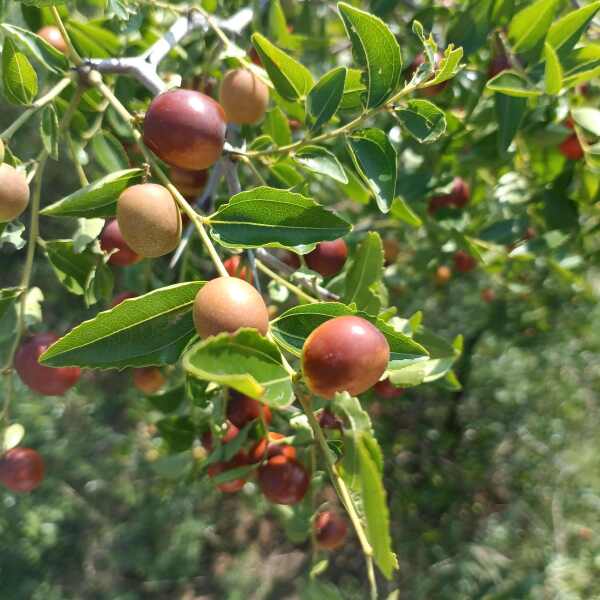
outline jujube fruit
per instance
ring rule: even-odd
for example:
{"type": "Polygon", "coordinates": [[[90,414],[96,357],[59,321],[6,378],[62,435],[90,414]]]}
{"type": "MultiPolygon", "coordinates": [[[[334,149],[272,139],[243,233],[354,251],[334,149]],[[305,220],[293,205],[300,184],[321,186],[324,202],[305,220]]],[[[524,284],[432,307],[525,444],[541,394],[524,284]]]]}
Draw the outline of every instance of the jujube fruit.
{"type": "Polygon", "coordinates": [[[453,258],[455,266],[458,271],[462,273],[467,273],[473,270],[477,265],[476,259],[463,250],[459,250],[454,254],[453,258]]]}
{"type": "Polygon", "coordinates": [[[352,395],[358,395],[375,385],[387,368],[390,356],[389,344],[383,334],[367,320],[354,316],[342,316],[326,321],[311,332],[304,344],[302,354],[302,369],[307,385],[312,392],[327,399],[332,399],[336,392],[348,391],[352,395]]]}
{"type": "Polygon", "coordinates": [[[59,339],[57,335],[50,333],[41,333],[33,336],[21,345],[15,355],[14,366],[22,382],[33,391],[46,396],[62,396],[72,387],[76,384],[80,377],[81,371],[79,367],[67,367],[53,368],[42,365],[37,361],[46,349],[59,339]]]}
{"type": "MultiPolygon", "coordinates": [[[[244,466],[247,464],[245,454],[240,452],[234,456],[231,460],[219,462],[210,465],[207,470],[209,477],[215,477],[223,472],[244,466]]],[[[247,480],[243,478],[237,478],[217,485],[217,487],[221,492],[228,493],[235,493],[242,489],[247,480]]]]}
{"type": "Polygon", "coordinates": [[[249,453],[249,462],[254,463],[260,462],[265,458],[269,459],[279,455],[294,459],[296,458],[296,449],[291,445],[287,444],[277,443],[278,441],[283,439],[285,436],[276,432],[269,432],[267,436],[262,438],[252,447],[249,453]]]}
{"type": "Polygon", "coordinates": [[[325,511],[317,515],[314,521],[314,531],[317,544],[320,548],[328,550],[334,550],[343,545],[346,539],[348,528],[346,519],[334,512],[330,511],[325,511]]]}
{"type": "Polygon", "coordinates": [[[0,164],[0,222],[12,221],[21,215],[26,209],[29,203],[30,196],[30,192],[26,177],[24,173],[5,163],[0,164]]]}
{"type": "Polygon", "coordinates": [[[404,393],[406,391],[402,388],[397,387],[392,384],[389,379],[385,379],[376,383],[374,387],[375,393],[382,398],[387,399],[393,399],[402,396],[404,393]]]}
{"type": "Polygon", "coordinates": [[[560,144],[559,149],[562,154],[569,160],[580,160],[584,155],[584,151],[578,138],[577,134],[572,134],[560,144]]]}
{"type": "MultiPolygon", "coordinates": [[[[225,431],[221,439],[221,444],[226,444],[233,440],[239,433],[239,428],[232,423],[228,421],[225,424],[225,431]]],[[[211,431],[207,431],[202,434],[201,441],[202,445],[208,452],[212,452],[213,448],[213,437],[211,431]]]]}
{"type": "Polygon", "coordinates": [[[487,303],[492,303],[496,299],[496,295],[493,289],[489,288],[486,288],[481,291],[481,300],[487,303]]]}
{"type": "Polygon", "coordinates": [[[43,460],[40,454],[36,451],[29,448],[17,447],[9,450],[0,458],[0,481],[9,489],[14,492],[29,492],[38,487],[44,477],[45,468],[43,460]]]}
{"type": "Polygon", "coordinates": [[[131,249],[124,239],[116,219],[113,219],[107,223],[100,237],[100,246],[104,252],[109,253],[115,250],[108,259],[109,264],[120,266],[127,266],[140,261],[141,257],[131,249]]]}
{"type": "Polygon", "coordinates": [[[257,329],[263,336],[267,333],[269,324],[268,310],[262,297],[252,285],[240,279],[233,277],[220,277],[210,281],[203,286],[196,296],[193,308],[193,316],[195,327],[200,337],[204,338],[224,332],[235,333],[238,329],[246,327],[257,329]]]}
{"type": "Polygon", "coordinates": [[[436,270],[435,277],[436,284],[441,286],[447,284],[450,280],[452,276],[452,271],[448,266],[444,265],[440,265],[436,270]]]}
{"type": "Polygon", "coordinates": [[[173,197],[167,188],[157,184],[147,183],[132,186],[126,189],[120,196],[117,203],[117,220],[122,236],[130,248],[140,256],[151,258],[162,256],[174,250],[180,241],[182,228],[180,212],[173,197]]]}
{"type": "Polygon", "coordinates": [[[158,367],[145,367],[143,368],[137,368],[133,369],[133,380],[136,388],[145,394],[149,395],[157,392],[166,384],[166,379],[158,367]]]}
{"type": "Polygon", "coordinates": [[[258,486],[266,498],[275,504],[293,505],[301,501],[309,487],[310,479],[307,470],[296,460],[281,454],[270,459],[258,469],[258,486]]]}
{"type": "Polygon", "coordinates": [[[451,200],[452,204],[458,208],[463,208],[469,203],[470,197],[470,186],[461,177],[457,177],[453,179],[453,184],[451,192],[451,200]]]}
{"type": "Polygon", "coordinates": [[[52,46],[61,53],[65,54],[67,50],[67,45],[59,29],[56,26],[48,25],[41,28],[36,34],[41,37],[52,46]]]}
{"type": "Polygon", "coordinates": [[[269,101],[269,89],[250,69],[238,68],[227,72],[224,76],[219,92],[219,100],[225,112],[227,121],[238,124],[254,124],[264,117],[269,101]]]}
{"type": "Polygon", "coordinates": [[[330,411],[324,408],[319,415],[319,424],[322,428],[327,429],[337,429],[342,430],[343,424],[341,420],[335,415],[330,411]]]}
{"type": "Polygon", "coordinates": [[[206,185],[208,177],[208,172],[205,170],[193,170],[195,171],[175,167],[171,167],[170,172],[170,178],[172,183],[185,198],[190,199],[194,199],[200,195],[206,185]]]}
{"type": "Polygon", "coordinates": [[[160,158],[170,165],[184,169],[193,170],[206,169],[215,163],[221,155],[225,139],[226,127],[224,110],[218,103],[208,96],[200,92],[189,90],[176,89],[165,92],[157,96],[151,103],[145,116],[143,132],[144,143],[160,158]]]}
{"type": "Polygon", "coordinates": [[[227,417],[229,421],[239,428],[241,428],[249,422],[256,419],[260,418],[262,411],[262,417],[267,425],[271,422],[272,418],[271,412],[268,406],[263,404],[259,401],[249,397],[232,391],[227,404],[227,417]]]}
{"type": "Polygon", "coordinates": [[[253,282],[253,275],[250,269],[244,264],[240,255],[234,255],[225,260],[223,264],[226,270],[231,277],[236,277],[244,280],[252,284],[253,282]]]}
{"type": "Polygon", "coordinates": [[[339,273],[342,269],[346,261],[348,254],[348,247],[342,238],[332,241],[327,241],[319,243],[313,251],[304,256],[305,260],[308,267],[326,277],[330,277],[339,273]]]}

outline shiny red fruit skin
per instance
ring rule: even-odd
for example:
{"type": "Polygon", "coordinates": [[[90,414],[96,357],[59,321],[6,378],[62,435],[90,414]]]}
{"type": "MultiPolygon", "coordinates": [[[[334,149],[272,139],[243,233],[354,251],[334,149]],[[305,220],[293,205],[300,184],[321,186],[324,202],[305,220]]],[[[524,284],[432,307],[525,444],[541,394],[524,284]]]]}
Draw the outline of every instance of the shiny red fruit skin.
{"type": "Polygon", "coordinates": [[[145,367],[141,368],[133,368],[133,380],[136,388],[143,393],[149,395],[157,393],[166,383],[166,379],[158,367],[145,367]]]}
{"type": "Polygon", "coordinates": [[[233,391],[231,391],[227,406],[227,417],[230,422],[237,427],[241,428],[249,422],[260,417],[261,409],[264,420],[267,425],[271,423],[272,417],[271,409],[265,405],[256,400],[233,391]]]}
{"type": "Polygon", "coordinates": [[[346,261],[348,254],[348,247],[342,238],[332,241],[327,241],[319,243],[313,251],[305,255],[305,261],[308,267],[326,277],[330,277],[339,273],[342,269],[346,261]]]}
{"type": "Polygon", "coordinates": [[[144,143],[160,158],[170,165],[184,169],[193,170],[206,169],[215,163],[221,155],[225,139],[226,126],[224,110],[216,101],[203,93],[191,90],[175,89],[160,94],[151,103],[145,116],[143,133],[144,143]]]}
{"type": "Polygon", "coordinates": [[[140,261],[141,257],[128,246],[123,237],[116,219],[112,219],[107,224],[101,234],[100,239],[100,245],[103,251],[108,253],[116,249],[117,251],[112,254],[108,260],[109,264],[120,266],[127,266],[140,261]]]}
{"type": "MultiPolygon", "coordinates": [[[[239,431],[238,427],[230,422],[226,422],[226,430],[224,435],[221,440],[222,443],[225,444],[231,441],[238,435],[239,431]]],[[[202,434],[201,441],[203,447],[210,453],[213,449],[212,431],[208,431],[202,434]]]]}
{"type": "Polygon", "coordinates": [[[258,485],[265,497],[270,501],[277,504],[292,505],[301,501],[308,490],[310,480],[309,475],[305,468],[297,461],[284,455],[278,455],[270,459],[258,469],[258,485]]]}
{"type": "Polygon", "coordinates": [[[27,387],[40,394],[48,396],[62,396],[72,387],[76,384],[80,377],[81,371],[80,367],[66,367],[54,368],[41,365],[38,360],[48,347],[58,340],[58,336],[52,333],[43,333],[35,335],[21,345],[15,355],[14,366],[20,378],[27,387]]]}
{"type": "Polygon", "coordinates": [[[27,448],[18,447],[8,450],[0,459],[0,481],[9,489],[14,492],[29,492],[36,488],[43,481],[45,471],[43,459],[37,451],[27,448]]]}
{"type": "Polygon", "coordinates": [[[393,399],[402,396],[405,392],[404,388],[395,387],[389,380],[390,379],[386,379],[375,383],[374,390],[377,395],[384,399],[393,399]]]}
{"type": "MultiPolygon", "coordinates": [[[[230,461],[223,462],[219,462],[209,466],[207,470],[209,477],[215,477],[225,471],[244,466],[247,464],[247,459],[244,453],[240,452],[233,457],[230,461]]],[[[245,478],[240,478],[219,484],[217,487],[221,492],[228,493],[235,493],[241,490],[246,482],[245,478]]]]}
{"type": "Polygon", "coordinates": [[[125,300],[137,297],[139,295],[130,291],[121,292],[114,297],[110,305],[111,308],[114,308],[125,300]]]}
{"type": "Polygon", "coordinates": [[[469,203],[470,197],[470,186],[461,177],[456,177],[453,182],[453,185],[451,193],[451,201],[454,206],[458,208],[463,208],[469,203]]]}
{"type": "Polygon", "coordinates": [[[315,538],[319,547],[328,550],[334,550],[342,546],[345,542],[348,530],[348,526],[346,520],[341,516],[336,513],[330,511],[326,511],[318,514],[314,522],[315,538]]]}
{"type": "Polygon", "coordinates": [[[305,341],[302,354],[302,369],[307,386],[315,394],[327,399],[332,399],[336,392],[348,391],[352,395],[358,395],[371,388],[380,379],[388,365],[390,352],[388,342],[381,332],[367,320],[354,316],[343,316],[326,321],[314,330],[305,341]]]}
{"type": "Polygon", "coordinates": [[[296,449],[292,446],[288,444],[274,443],[270,442],[283,439],[285,436],[276,432],[268,432],[269,443],[267,445],[267,439],[263,438],[256,443],[251,449],[249,455],[249,461],[252,463],[257,463],[262,461],[265,457],[269,459],[279,455],[294,459],[296,458],[296,449]]]}
{"type": "Polygon", "coordinates": [[[573,134],[561,143],[559,147],[560,152],[568,159],[573,161],[578,160],[584,157],[584,152],[582,147],[576,134],[573,134]]]}
{"type": "Polygon", "coordinates": [[[430,198],[428,205],[428,214],[433,215],[440,209],[448,207],[452,205],[452,198],[450,194],[443,194],[430,198]]]}
{"type": "Polygon", "coordinates": [[[226,270],[231,277],[236,277],[244,280],[253,285],[253,275],[251,270],[246,266],[242,264],[242,259],[240,255],[234,255],[225,260],[223,264],[226,270]]]}
{"type": "Polygon", "coordinates": [[[462,273],[467,273],[475,269],[477,262],[473,257],[463,250],[458,250],[455,254],[453,258],[455,266],[458,271],[462,273]]]}

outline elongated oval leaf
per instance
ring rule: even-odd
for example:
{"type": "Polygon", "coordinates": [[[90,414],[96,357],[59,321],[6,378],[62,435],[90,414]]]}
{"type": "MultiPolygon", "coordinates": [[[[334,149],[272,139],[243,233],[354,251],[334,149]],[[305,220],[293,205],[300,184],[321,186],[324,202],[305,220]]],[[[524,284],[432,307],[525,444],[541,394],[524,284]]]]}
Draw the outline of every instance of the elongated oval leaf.
{"type": "Polygon", "coordinates": [[[373,323],[385,336],[390,346],[390,361],[405,364],[428,357],[428,351],[422,346],[407,336],[396,331],[389,325],[380,319],[369,315],[361,311],[354,310],[344,304],[335,302],[324,302],[293,307],[274,320],[271,325],[271,329],[276,342],[295,356],[300,356],[305,340],[314,329],[326,321],[339,316],[357,315],[373,323]]]}
{"type": "Polygon", "coordinates": [[[38,86],[37,75],[26,56],[18,50],[17,46],[10,37],[5,37],[2,55],[2,76],[5,96],[9,102],[19,105],[26,105],[31,104],[38,92],[38,86]]]}
{"type": "Polygon", "coordinates": [[[446,49],[442,58],[437,68],[435,76],[422,85],[423,88],[434,86],[446,81],[454,77],[460,68],[460,64],[463,54],[463,48],[455,48],[451,43],[446,49]]]}
{"type": "Polygon", "coordinates": [[[296,162],[305,168],[315,173],[326,175],[343,184],[348,184],[348,179],[342,166],[334,154],[322,147],[309,145],[303,147],[295,153],[293,157],[296,162]]]}
{"type": "Polygon", "coordinates": [[[545,82],[546,92],[553,95],[557,94],[561,91],[563,77],[562,70],[557,54],[550,44],[546,43],[544,50],[544,56],[546,61],[545,70],[545,82]]]}
{"type": "Polygon", "coordinates": [[[30,56],[47,68],[55,73],[59,73],[68,69],[68,61],[65,55],[52,46],[47,41],[31,31],[6,23],[2,23],[0,27],[6,31],[24,50],[30,56]]]}
{"type": "Polygon", "coordinates": [[[305,97],[313,84],[313,79],[309,70],[300,63],[275,46],[267,38],[256,32],[252,37],[252,41],[267,72],[276,89],[285,100],[294,100],[305,97]]]}
{"type": "Polygon", "coordinates": [[[526,98],[518,97],[502,94],[495,94],[495,110],[498,121],[498,149],[501,154],[505,152],[509,147],[522,123],[527,107],[527,102],[526,98]]]}
{"type": "Polygon", "coordinates": [[[421,143],[430,143],[436,141],[445,131],[447,127],[445,113],[434,104],[426,100],[418,99],[408,101],[406,108],[401,108],[396,111],[396,114],[404,126],[410,134],[421,143]]]}
{"type": "Polygon", "coordinates": [[[555,22],[551,26],[546,39],[548,44],[550,44],[559,55],[565,55],[571,51],[575,46],[593,18],[600,9],[600,0],[570,12],[555,22]]]}
{"type": "Polygon", "coordinates": [[[300,194],[264,186],[235,195],[213,215],[209,219],[213,237],[221,244],[226,246],[250,248],[263,246],[295,248],[305,253],[313,248],[317,242],[337,239],[350,231],[351,225],[331,211],[324,208],[311,199],[300,194]]]}
{"type": "Polygon", "coordinates": [[[96,159],[106,172],[110,174],[122,170],[126,170],[129,165],[129,160],[125,151],[120,141],[111,133],[107,131],[101,131],[94,136],[91,143],[92,148],[96,159]]]}
{"type": "Polygon", "coordinates": [[[191,311],[194,298],[205,282],[188,282],[158,289],[142,296],[126,300],[111,310],[102,312],[92,319],[84,322],[73,329],[49,348],[40,358],[40,362],[49,366],[75,366],[104,369],[119,369],[175,363],[186,346],[195,334],[191,311]]]}
{"type": "Polygon", "coordinates": [[[558,0],[538,0],[532,4],[528,4],[514,16],[509,25],[508,36],[512,44],[515,52],[526,55],[532,59],[537,59],[541,53],[546,35],[552,22],[557,8],[558,0]]]}
{"type": "Polygon", "coordinates": [[[492,91],[510,96],[523,98],[539,96],[543,93],[536,89],[520,74],[512,70],[505,70],[487,82],[486,87],[492,91]]]}
{"type": "Polygon", "coordinates": [[[312,128],[317,129],[331,119],[338,109],[343,97],[348,69],[344,67],[336,67],[321,77],[321,78],[310,91],[307,97],[306,104],[307,112],[312,119],[312,128]]]}
{"type": "Polygon", "coordinates": [[[43,145],[49,156],[55,160],[58,160],[59,152],[59,146],[58,142],[59,134],[59,128],[58,117],[53,105],[50,104],[45,107],[42,113],[40,125],[40,133],[43,145]]]}
{"type": "Polygon", "coordinates": [[[386,134],[381,130],[372,128],[355,131],[348,139],[349,150],[358,171],[374,194],[379,209],[384,213],[389,212],[395,194],[397,171],[397,155],[386,134]]]}
{"type": "Polygon", "coordinates": [[[183,367],[190,375],[199,379],[216,382],[235,389],[241,393],[260,400],[273,408],[283,408],[295,401],[291,377],[283,365],[281,354],[276,345],[262,336],[257,331],[250,329],[242,329],[234,335],[224,334],[201,341],[190,348],[183,357],[183,367]]]}
{"type": "Polygon", "coordinates": [[[262,127],[262,129],[267,136],[279,146],[283,146],[292,143],[292,134],[288,118],[280,108],[277,105],[274,109],[267,112],[262,127]]]}
{"type": "Polygon", "coordinates": [[[397,89],[402,71],[402,60],[400,48],[393,34],[381,19],[346,3],[340,2],[338,8],[348,35],[352,43],[353,52],[357,61],[366,71],[368,80],[366,106],[370,108],[378,106],[385,102],[397,89]]]}
{"type": "Polygon", "coordinates": [[[357,109],[362,107],[361,97],[366,94],[367,88],[362,79],[362,71],[358,69],[354,69],[350,68],[347,72],[345,83],[343,96],[340,105],[340,110],[346,110],[357,109]]]}
{"type": "Polygon", "coordinates": [[[61,217],[82,217],[86,218],[114,216],[116,211],[116,203],[121,192],[129,186],[139,182],[143,174],[143,170],[135,168],[116,172],[106,176],[46,207],[41,211],[41,215],[61,217]]]}

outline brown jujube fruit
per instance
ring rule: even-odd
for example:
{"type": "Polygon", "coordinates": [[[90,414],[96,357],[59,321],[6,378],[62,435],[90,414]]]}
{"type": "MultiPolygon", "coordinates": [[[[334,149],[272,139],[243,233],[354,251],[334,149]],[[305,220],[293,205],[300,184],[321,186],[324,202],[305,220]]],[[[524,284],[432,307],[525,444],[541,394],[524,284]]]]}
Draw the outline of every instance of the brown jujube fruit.
{"type": "Polygon", "coordinates": [[[234,255],[224,261],[224,266],[228,273],[232,277],[237,277],[246,281],[251,284],[253,283],[253,275],[251,270],[244,264],[240,255],[234,255]]]}
{"type": "Polygon", "coordinates": [[[41,333],[33,336],[21,345],[15,355],[14,362],[14,367],[23,383],[32,390],[40,394],[48,396],[62,396],[72,387],[76,384],[80,377],[81,371],[79,367],[64,367],[54,368],[41,365],[38,360],[48,347],[58,340],[58,336],[52,333],[41,333]]]}
{"type": "Polygon", "coordinates": [[[435,275],[435,280],[437,285],[443,285],[447,284],[450,280],[452,276],[452,271],[448,266],[444,265],[440,265],[437,269],[435,275]]]}
{"type": "MultiPolygon", "coordinates": [[[[221,473],[230,470],[241,467],[247,464],[245,453],[241,452],[234,456],[231,460],[227,461],[218,462],[209,466],[207,470],[209,477],[215,477],[221,473]]],[[[220,484],[216,487],[222,492],[227,493],[234,493],[240,491],[246,482],[246,479],[242,478],[238,478],[220,484]]]]}
{"type": "Polygon", "coordinates": [[[292,505],[300,502],[306,493],[310,482],[310,478],[304,466],[294,459],[281,454],[273,457],[258,469],[258,485],[265,497],[273,503],[288,505],[292,505]]]}
{"type": "Polygon", "coordinates": [[[100,236],[100,245],[103,251],[107,253],[117,250],[116,252],[112,253],[108,260],[109,264],[120,266],[127,266],[140,261],[141,257],[130,248],[125,241],[120,230],[119,225],[116,219],[112,219],[106,225],[100,236]]]}
{"type": "Polygon", "coordinates": [[[317,544],[320,548],[328,550],[334,550],[343,545],[346,539],[348,528],[347,521],[341,516],[331,511],[324,511],[315,517],[314,526],[315,536],[317,544]]]}
{"type": "MultiPolygon", "coordinates": [[[[239,428],[232,423],[228,421],[225,424],[225,431],[221,439],[221,444],[226,444],[234,439],[239,433],[239,428]]],[[[211,431],[207,431],[202,434],[201,439],[202,446],[209,452],[212,452],[213,448],[213,439],[211,431]]]]}
{"type": "Polygon", "coordinates": [[[272,417],[269,407],[254,399],[234,391],[231,391],[227,406],[227,416],[228,420],[240,429],[249,422],[259,418],[262,411],[262,417],[267,425],[271,423],[272,417]]]}
{"type": "Polygon", "coordinates": [[[365,319],[354,316],[342,316],[327,321],[312,331],[304,343],[302,355],[302,369],[307,386],[315,394],[327,399],[332,399],[336,392],[348,391],[352,395],[358,395],[375,385],[386,369],[390,358],[390,350],[387,340],[377,328],[365,319]]]}
{"type": "Polygon", "coordinates": [[[249,462],[254,463],[260,462],[265,458],[269,459],[275,456],[282,455],[294,459],[296,458],[296,450],[292,445],[279,443],[273,443],[284,438],[285,436],[276,432],[269,432],[267,438],[263,438],[256,443],[251,449],[249,453],[249,462]]]}
{"type": "Polygon", "coordinates": [[[405,392],[404,388],[397,387],[392,384],[389,379],[384,379],[386,380],[379,381],[374,385],[374,390],[379,397],[386,399],[393,399],[402,396],[405,392]]]}
{"type": "Polygon", "coordinates": [[[29,492],[38,487],[44,477],[45,468],[43,460],[40,454],[35,450],[28,448],[17,447],[9,450],[0,458],[0,481],[9,489],[14,492],[29,492]]]}
{"type": "Polygon", "coordinates": [[[29,203],[30,196],[30,192],[26,177],[24,173],[5,163],[0,164],[0,222],[12,221],[21,215],[26,209],[29,203]]]}
{"type": "Polygon", "coordinates": [[[475,269],[477,265],[476,259],[463,250],[459,250],[454,254],[453,258],[456,269],[461,273],[467,273],[475,269]]]}
{"type": "Polygon", "coordinates": [[[195,327],[199,335],[204,338],[224,332],[235,333],[238,329],[246,327],[257,329],[263,336],[267,333],[269,324],[268,310],[262,297],[252,285],[236,277],[220,277],[210,281],[202,287],[196,296],[193,308],[193,316],[195,327]]]}
{"type": "Polygon", "coordinates": [[[238,124],[254,124],[264,117],[269,102],[269,88],[249,69],[240,68],[229,71],[225,74],[219,90],[219,100],[225,112],[227,121],[238,124]]]}
{"type": "Polygon", "coordinates": [[[326,277],[330,277],[336,275],[342,270],[348,255],[348,247],[342,238],[332,241],[327,241],[319,243],[313,251],[304,256],[305,260],[308,267],[326,277]]]}
{"type": "Polygon", "coordinates": [[[171,181],[183,196],[190,199],[194,199],[200,195],[206,184],[208,177],[208,171],[204,170],[198,170],[194,171],[172,167],[170,170],[170,177],[171,181]]]}
{"type": "Polygon", "coordinates": [[[172,195],[166,188],[157,184],[147,183],[132,186],[126,189],[119,198],[117,204],[117,220],[122,236],[131,249],[142,257],[152,258],[162,256],[174,250],[180,241],[182,226],[180,212],[172,195]]]}
{"type": "Polygon", "coordinates": [[[166,380],[159,368],[155,367],[146,367],[142,368],[137,368],[133,369],[133,380],[136,388],[145,394],[154,394],[160,390],[165,384],[166,380]]]}
{"type": "Polygon", "coordinates": [[[145,116],[143,134],[144,143],[160,158],[170,165],[184,169],[193,170],[206,169],[215,163],[221,155],[225,139],[226,126],[224,110],[217,102],[203,93],[191,90],[176,89],[162,93],[152,101],[145,116]]]}
{"type": "Polygon", "coordinates": [[[36,34],[42,38],[60,52],[64,54],[67,52],[67,45],[59,29],[56,26],[48,25],[41,28],[36,34]]]}

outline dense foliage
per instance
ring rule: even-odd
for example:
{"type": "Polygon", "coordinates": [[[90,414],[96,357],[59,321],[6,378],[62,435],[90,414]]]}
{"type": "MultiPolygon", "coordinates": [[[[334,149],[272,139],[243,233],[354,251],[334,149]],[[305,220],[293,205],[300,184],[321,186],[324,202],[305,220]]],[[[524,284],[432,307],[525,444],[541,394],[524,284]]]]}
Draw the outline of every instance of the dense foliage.
{"type": "Polygon", "coordinates": [[[600,490],[594,474],[598,340],[596,259],[600,120],[597,102],[599,2],[492,0],[453,2],[244,2],[207,0],[193,4],[123,0],[63,2],[0,2],[3,19],[0,196],[0,353],[3,431],[0,590],[5,598],[295,597],[306,598],[592,598],[599,594],[597,525],[600,490]]]}

